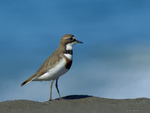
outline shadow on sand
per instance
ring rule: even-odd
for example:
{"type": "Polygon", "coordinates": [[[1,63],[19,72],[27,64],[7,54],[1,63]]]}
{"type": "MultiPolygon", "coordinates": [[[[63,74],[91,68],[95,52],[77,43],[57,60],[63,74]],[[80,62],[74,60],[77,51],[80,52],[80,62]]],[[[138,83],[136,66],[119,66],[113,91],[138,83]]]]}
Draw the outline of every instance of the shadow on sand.
{"type": "MultiPolygon", "coordinates": [[[[68,100],[79,99],[80,99],[92,97],[94,96],[84,95],[69,95],[61,98],[68,100]]],[[[55,99],[58,100],[60,98],[55,99]]]]}

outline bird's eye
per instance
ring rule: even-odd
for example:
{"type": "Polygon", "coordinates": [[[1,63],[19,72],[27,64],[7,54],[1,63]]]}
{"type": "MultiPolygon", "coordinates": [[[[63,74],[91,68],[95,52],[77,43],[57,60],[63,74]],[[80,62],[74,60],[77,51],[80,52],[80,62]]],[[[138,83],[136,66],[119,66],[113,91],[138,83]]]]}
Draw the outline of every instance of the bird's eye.
{"type": "Polygon", "coordinates": [[[72,41],[75,39],[72,37],[69,39],[72,41]]]}

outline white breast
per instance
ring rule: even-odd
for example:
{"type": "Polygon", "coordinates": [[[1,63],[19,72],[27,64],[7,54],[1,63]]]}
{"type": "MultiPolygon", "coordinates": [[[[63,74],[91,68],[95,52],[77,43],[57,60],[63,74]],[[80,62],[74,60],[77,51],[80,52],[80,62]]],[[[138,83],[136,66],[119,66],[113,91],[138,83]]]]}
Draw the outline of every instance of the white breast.
{"type": "MultiPolygon", "coordinates": [[[[36,78],[32,81],[43,81],[41,80],[48,81],[54,79],[56,79],[62,75],[63,74],[67,72],[69,70],[65,68],[66,62],[67,61],[63,58],[56,66],[50,69],[44,74],[39,77],[36,78]]],[[[68,58],[67,55],[66,57],[68,58]]]]}
{"type": "Polygon", "coordinates": [[[72,60],[72,55],[70,54],[63,54],[70,60],[72,60]]]}

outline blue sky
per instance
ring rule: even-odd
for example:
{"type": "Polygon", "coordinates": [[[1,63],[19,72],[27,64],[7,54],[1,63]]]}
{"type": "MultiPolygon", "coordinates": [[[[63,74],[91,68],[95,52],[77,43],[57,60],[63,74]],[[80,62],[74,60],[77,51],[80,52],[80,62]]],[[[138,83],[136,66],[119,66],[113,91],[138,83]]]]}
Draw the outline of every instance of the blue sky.
{"type": "MultiPolygon", "coordinates": [[[[41,65],[55,50],[58,47],[60,39],[64,34],[73,33],[78,40],[85,42],[83,44],[78,44],[74,46],[73,64],[70,71],[60,77],[59,82],[58,82],[61,95],[64,96],[76,94],[82,94],[108,98],[122,99],[127,98],[134,98],[143,97],[150,98],[150,42],[150,31],[149,33],[150,25],[150,0],[137,0],[139,1],[131,0],[85,0],[68,1],[28,0],[21,0],[23,1],[16,0],[12,1],[9,0],[5,1],[0,1],[0,50],[1,54],[0,65],[1,70],[0,73],[0,91],[1,89],[0,97],[0,101],[19,99],[25,99],[39,101],[47,101],[49,98],[49,88],[50,82],[32,82],[20,88],[21,83],[37,71],[37,70],[41,65]]],[[[58,95],[54,86],[53,89],[53,98],[57,98],[58,95]]]]}

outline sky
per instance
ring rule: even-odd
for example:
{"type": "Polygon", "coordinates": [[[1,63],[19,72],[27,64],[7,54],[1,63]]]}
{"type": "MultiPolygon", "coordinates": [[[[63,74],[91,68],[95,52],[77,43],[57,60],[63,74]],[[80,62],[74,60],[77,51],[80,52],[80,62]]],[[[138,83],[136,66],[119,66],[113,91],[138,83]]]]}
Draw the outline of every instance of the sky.
{"type": "MultiPolygon", "coordinates": [[[[66,0],[62,1],[44,0],[10,0],[4,1],[0,0],[0,76],[0,102],[2,101],[24,99],[43,102],[49,100],[49,88],[51,81],[36,82],[32,82],[22,87],[20,86],[22,82],[35,73],[46,59],[56,50],[59,45],[59,41],[64,34],[73,34],[79,40],[83,42],[83,44],[76,44],[73,49],[74,49],[73,63],[71,69],[65,74],[60,77],[58,82],[58,86],[62,97],[70,95],[88,95],[106,98],[118,99],[135,98],[150,98],[150,31],[149,33],[150,27],[150,0],[80,0],[72,1],[66,0]]],[[[58,95],[54,85],[53,87],[52,98],[58,98],[58,95]]]]}

